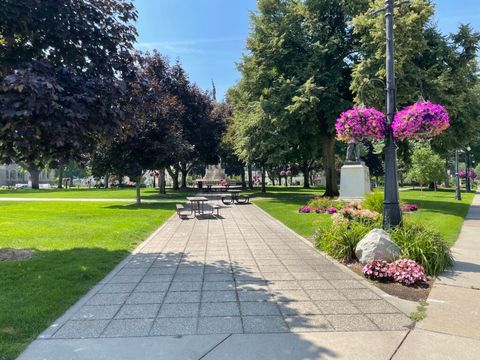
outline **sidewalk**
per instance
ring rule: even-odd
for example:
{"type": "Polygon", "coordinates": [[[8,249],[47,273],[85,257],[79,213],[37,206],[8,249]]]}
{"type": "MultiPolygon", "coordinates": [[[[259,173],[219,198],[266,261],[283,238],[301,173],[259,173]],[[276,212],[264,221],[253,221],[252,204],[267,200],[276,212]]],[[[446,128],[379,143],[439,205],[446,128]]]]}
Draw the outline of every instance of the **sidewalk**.
{"type": "Polygon", "coordinates": [[[427,318],[417,324],[415,329],[409,334],[394,358],[395,359],[464,359],[480,359],[480,195],[478,192],[473,201],[462,228],[460,235],[452,249],[455,259],[453,271],[442,273],[435,283],[428,299],[427,318]]]}

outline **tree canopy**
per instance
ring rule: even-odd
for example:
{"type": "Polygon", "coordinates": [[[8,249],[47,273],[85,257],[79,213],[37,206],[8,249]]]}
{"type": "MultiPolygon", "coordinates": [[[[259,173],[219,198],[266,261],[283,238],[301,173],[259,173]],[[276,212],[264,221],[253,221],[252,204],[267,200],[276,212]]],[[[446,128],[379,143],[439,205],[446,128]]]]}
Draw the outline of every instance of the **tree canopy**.
{"type": "Polygon", "coordinates": [[[349,87],[355,41],[351,24],[352,17],[363,7],[364,1],[325,1],[315,0],[301,1],[285,1],[259,0],[257,13],[251,14],[252,30],[247,41],[247,51],[238,67],[243,77],[229,94],[238,135],[237,153],[245,161],[281,163],[290,162],[299,164],[305,176],[305,186],[308,186],[308,173],[314,161],[323,155],[327,183],[326,195],[338,195],[334,154],[335,138],[334,124],[338,114],[351,104],[352,96],[349,87]]]}

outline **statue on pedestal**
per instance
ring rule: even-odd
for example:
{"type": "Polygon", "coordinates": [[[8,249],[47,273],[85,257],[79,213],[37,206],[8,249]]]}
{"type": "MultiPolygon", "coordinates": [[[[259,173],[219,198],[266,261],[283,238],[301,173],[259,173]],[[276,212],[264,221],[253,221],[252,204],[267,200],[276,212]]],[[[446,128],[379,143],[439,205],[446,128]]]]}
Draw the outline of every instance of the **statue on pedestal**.
{"type": "Polygon", "coordinates": [[[359,163],[361,162],[360,157],[360,147],[358,143],[353,139],[351,139],[348,144],[346,156],[346,163],[359,163]]]}

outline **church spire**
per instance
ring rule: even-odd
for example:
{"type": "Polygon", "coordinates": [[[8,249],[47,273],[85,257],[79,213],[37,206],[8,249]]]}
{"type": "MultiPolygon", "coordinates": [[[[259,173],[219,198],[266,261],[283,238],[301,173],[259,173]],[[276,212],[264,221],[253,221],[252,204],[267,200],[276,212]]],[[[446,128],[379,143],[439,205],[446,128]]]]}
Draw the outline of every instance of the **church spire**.
{"type": "Polygon", "coordinates": [[[217,101],[216,100],[216,89],[215,84],[212,78],[212,94],[213,100],[217,101]]]}

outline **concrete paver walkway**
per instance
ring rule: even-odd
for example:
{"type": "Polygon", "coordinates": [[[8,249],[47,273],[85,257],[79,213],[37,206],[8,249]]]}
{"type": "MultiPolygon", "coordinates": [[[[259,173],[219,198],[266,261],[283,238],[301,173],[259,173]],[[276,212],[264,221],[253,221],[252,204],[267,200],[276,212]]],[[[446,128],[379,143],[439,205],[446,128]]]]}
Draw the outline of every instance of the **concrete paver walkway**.
{"type": "Polygon", "coordinates": [[[387,296],[348,270],[325,257],[287,228],[253,205],[236,205],[221,210],[222,219],[212,218],[182,220],[173,217],[63,316],[48,328],[19,359],[90,359],[288,359],[349,358],[355,353],[359,359],[388,358],[397,350],[411,325],[411,320],[389,301],[387,296]]]}

